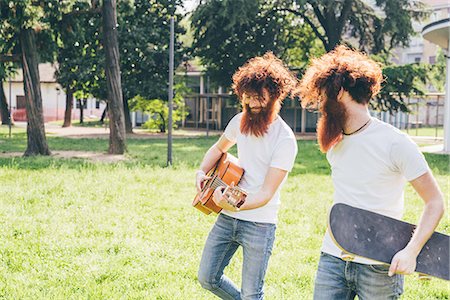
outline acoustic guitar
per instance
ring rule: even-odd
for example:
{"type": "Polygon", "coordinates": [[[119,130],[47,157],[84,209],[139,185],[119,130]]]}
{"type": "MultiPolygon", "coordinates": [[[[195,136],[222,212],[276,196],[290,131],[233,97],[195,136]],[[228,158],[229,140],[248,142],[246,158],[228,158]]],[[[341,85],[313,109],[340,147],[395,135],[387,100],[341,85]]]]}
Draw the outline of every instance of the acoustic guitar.
{"type": "Polygon", "coordinates": [[[237,186],[244,173],[244,169],[239,166],[237,158],[228,153],[224,153],[212,169],[206,174],[210,179],[204,182],[202,190],[196,195],[192,203],[193,206],[202,212],[208,215],[212,212],[218,213],[223,209],[216,205],[212,198],[215,189],[220,186],[231,189],[232,195],[238,208],[245,202],[246,192],[241,189],[237,186]],[[236,186],[232,187],[230,185],[234,182],[236,186]]]}

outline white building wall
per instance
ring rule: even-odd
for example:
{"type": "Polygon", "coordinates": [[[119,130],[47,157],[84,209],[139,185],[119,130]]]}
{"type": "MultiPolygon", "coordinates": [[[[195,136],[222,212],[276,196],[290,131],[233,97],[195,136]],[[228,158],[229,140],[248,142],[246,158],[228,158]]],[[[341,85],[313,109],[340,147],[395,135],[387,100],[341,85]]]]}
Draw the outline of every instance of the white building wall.
{"type": "MultiPolygon", "coordinates": [[[[65,108],[66,104],[66,94],[59,84],[55,82],[45,82],[41,84],[41,92],[43,105],[44,121],[46,122],[64,119],[65,108]]],[[[17,96],[24,96],[23,82],[16,82],[11,82],[11,95],[10,93],[9,82],[3,82],[3,86],[8,104],[10,103],[10,94],[11,96],[11,106],[13,118],[17,121],[22,121],[23,111],[18,109],[17,96]]],[[[100,102],[100,106],[97,110],[96,105],[96,99],[93,98],[88,99],[87,107],[84,111],[84,118],[100,118],[102,113],[106,106],[105,102],[100,102]]],[[[79,118],[80,110],[76,108],[76,99],[74,98],[72,113],[72,119],[75,120],[79,118]]]]}

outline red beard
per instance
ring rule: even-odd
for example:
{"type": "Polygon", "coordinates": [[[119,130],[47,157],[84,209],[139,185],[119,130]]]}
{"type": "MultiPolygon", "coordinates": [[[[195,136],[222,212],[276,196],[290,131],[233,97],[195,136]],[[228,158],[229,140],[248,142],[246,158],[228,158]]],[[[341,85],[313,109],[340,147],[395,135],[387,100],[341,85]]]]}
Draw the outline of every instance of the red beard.
{"type": "Polygon", "coordinates": [[[320,148],[322,152],[326,152],[334,145],[338,143],[342,140],[342,132],[345,124],[346,118],[346,114],[345,107],[340,103],[334,100],[328,100],[324,105],[323,109],[321,109],[322,115],[319,119],[317,128],[318,140],[320,148]]]}
{"type": "Polygon", "coordinates": [[[280,103],[277,101],[270,101],[267,106],[263,108],[258,112],[252,112],[248,104],[243,105],[243,115],[241,120],[240,127],[241,132],[245,135],[249,134],[258,137],[263,136],[268,130],[270,124],[276,117],[280,108],[280,103]]]}

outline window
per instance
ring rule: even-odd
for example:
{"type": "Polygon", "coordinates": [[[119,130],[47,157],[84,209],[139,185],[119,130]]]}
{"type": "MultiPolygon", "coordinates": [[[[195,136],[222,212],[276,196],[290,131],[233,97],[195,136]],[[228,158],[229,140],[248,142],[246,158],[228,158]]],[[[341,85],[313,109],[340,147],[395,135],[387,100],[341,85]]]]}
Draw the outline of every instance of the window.
{"type": "Polygon", "coordinates": [[[415,57],[414,60],[415,63],[420,63],[421,59],[420,57],[415,57]]]}
{"type": "Polygon", "coordinates": [[[87,107],[87,99],[77,99],[76,102],[76,108],[79,109],[80,109],[80,103],[83,102],[83,108],[86,109],[87,107]]]}
{"type": "Polygon", "coordinates": [[[98,109],[100,109],[100,101],[98,100],[96,100],[95,104],[95,108],[98,109]]]}
{"type": "Polygon", "coordinates": [[[435,64],[436,60],[436,56],[430,56],[429,59],[429,63],[431,64],[435,64]]]}
{"type": "Polygon", "coordinates": [[[26,101],[25,96],[16,96],[16,107],[17,109],[21,109],[26,108],[26,101]]]}

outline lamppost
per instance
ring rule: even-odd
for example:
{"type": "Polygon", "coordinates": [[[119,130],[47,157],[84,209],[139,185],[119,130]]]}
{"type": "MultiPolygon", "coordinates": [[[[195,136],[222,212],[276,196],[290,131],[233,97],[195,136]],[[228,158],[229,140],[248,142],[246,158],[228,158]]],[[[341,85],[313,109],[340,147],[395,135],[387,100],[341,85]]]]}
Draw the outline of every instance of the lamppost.
{"type": "MultiPolygon", "coordinates": [[[[11,74],[9,77],[9,138],[11,138],[12,124],[12,106],[11,108],[12,100],[12,89],[11,74]]],[[[0,84],[2,84],[1,82],[0,84]]]]}
{"type": "Polygon", "coordinates": [[[60,88],[58,87],[56,87],[56,122],[59,118],[59,109],[58,105],[60,92],[60,88]]]}
{"type": "Polygon", "coordinates": [[[172,133],[173,121],[172,117],[173,111],[173,86],[174,64],[174,18],[172,15],[170,18],[170,28],[169,59],[169,75],[168,104],[169,108],[168,117],[168,137],[167,166],[172,166],[172,133]]]}

